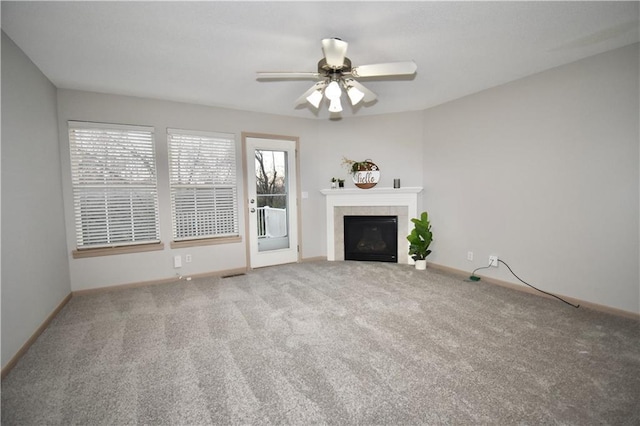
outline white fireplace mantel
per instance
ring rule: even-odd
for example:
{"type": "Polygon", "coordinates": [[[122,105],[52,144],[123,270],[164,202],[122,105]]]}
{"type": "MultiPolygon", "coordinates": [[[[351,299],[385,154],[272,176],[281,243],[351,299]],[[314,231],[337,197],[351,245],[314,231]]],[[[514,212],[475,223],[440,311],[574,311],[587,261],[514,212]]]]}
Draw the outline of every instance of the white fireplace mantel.
{"type": "MultiPolygon", "coordinates": [[[[321,190],[322,194],[326,196],[327,242],[327,259],[331,261],[338,260],[336,254],[341,248],[336,245],[340,236],[336,239],[337,230],[343,228],[336,225],[337,207],[395,207],[407,212],[407,220],[399,221],[399,239],[406,243],[406,251],[408,251],[408,241],[403,237],[410,233],[413,228],[412,224],[408,218],[417,217],[417,195],[422,191],[423,187],[389,188],[373,188],[369,189],[343,188],[321,190]],[[403,235],[400,226],[401,222],[405,224],[407,233],[403,235]]],[[[402,245],[398,245],[398,251],[404,250],[402,245]]],[[[411,263],[411,259],[407,257],[407,263],[411,263]]]]}

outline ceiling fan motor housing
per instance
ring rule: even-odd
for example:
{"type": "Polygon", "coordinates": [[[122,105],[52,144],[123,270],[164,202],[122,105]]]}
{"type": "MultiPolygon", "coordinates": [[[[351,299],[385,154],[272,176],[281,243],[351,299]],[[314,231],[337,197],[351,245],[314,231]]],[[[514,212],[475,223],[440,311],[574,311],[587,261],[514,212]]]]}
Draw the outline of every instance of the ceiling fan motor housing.
{"type": "Polygon", "coordinates": [[[318,63],[318,73],[325,76],[329,77],[337,72],[344,73],[350,73],[352,67],[350,59],[345,57],[343,65],[339,68],[333,68],[327,64],[326,58],[322,58],[318,63]]]}

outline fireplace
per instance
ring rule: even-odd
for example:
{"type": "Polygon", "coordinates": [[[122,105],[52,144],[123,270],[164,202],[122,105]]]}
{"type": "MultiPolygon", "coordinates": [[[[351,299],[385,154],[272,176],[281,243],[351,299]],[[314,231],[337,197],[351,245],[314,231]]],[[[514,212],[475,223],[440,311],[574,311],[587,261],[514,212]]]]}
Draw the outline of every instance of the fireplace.
{"type": "Polygon", "coordinates": [[[344,260],[374,261],[398,263],[397,241],[398,223],[397,216],[344,216],[344,260]]]}
{"type": "Polygon", "coordinates": [[[404,264],[413,264],[413,260],[408,255],[409,245],[406,237],[414,226],[409,218],[417,217],[418,211],[418,194],[422,191],[422,187],[382,188],[376,187],[365,190],[357,188],[329,189],[324,189],[320,192],[326,196],[326,239],[327,261],[340,261],[345,260],[344,251],[344,216],[396,216],[398,233],[397,238],[397,262],[404,264]]]}

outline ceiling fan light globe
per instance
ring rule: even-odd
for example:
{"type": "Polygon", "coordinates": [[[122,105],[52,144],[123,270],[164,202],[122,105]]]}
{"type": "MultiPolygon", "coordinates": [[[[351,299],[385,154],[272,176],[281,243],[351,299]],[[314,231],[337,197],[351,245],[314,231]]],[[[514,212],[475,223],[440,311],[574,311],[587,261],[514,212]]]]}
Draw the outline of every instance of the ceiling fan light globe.
{"type": "Polygon", "coordinates": [[[338,101],[342,93],[340,88],[338,82],[334,80],[335,81],[331,81],[325,90],[325,95],[328,99],[332,101],[338,99],[338,101]]]}
{"type": "Polygon", "coordinates": [[[338,98],[332,99],[329,106],[328,110],[331,112],[340,112],[343,110],[339,97],[338,98]]]}
{"type": "Polygon", "coordinates": [[[322,99],[322,92],[318,90],[315,90],[306,98],[309,103],[316,108],[319,108],[320,103],[322,99]]]}
{"type": "Polygon", "coordinates": [[[352,105],[354,106],[358,104],[364,98],[365,94],[361,91],[355,87],[350,87],[347,91],[350,100],[352,105]]]}

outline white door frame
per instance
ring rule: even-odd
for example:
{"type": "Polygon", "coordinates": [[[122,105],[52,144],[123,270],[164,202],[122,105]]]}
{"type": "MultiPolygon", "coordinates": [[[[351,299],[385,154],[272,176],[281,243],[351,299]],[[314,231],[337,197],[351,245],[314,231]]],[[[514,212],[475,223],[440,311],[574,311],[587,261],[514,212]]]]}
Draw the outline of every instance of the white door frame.
{"type": "MultiPolygon", "coordinates": [[[[295,227],[297,238],[292,249],[296,250],[296,262],[300,262],[301,258],[300,242],[301,240],[301,193],[300,182],[299,151],[299,137],[268,134],[246,132],[242,132],[241,136],[242,140],[242,155],[243,175],[244,197],[245,237],[247,267],[251,269],[256,267],[269,266],[271,265],[258,264],[254,258],[252,262],[251,238],[256,238],[251,234],[250,225],[250,221],[254,220],[255,214],[250,212],[251,207],[249,201],[248,173],[253,171],[253,164],[247,164],[247,139],[266,139],[276,141],[287,141],[295,143],[295,154],[293,159],[295,166],[295,173],[288,176],[290,180],[295,179],[295,193],[290,194],[291,204],[290,209],[295,209],[296,223],[289,226],[295,227]]],[[[279,263],[273,263],[274,265],[279,263]]]]}

